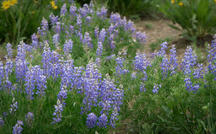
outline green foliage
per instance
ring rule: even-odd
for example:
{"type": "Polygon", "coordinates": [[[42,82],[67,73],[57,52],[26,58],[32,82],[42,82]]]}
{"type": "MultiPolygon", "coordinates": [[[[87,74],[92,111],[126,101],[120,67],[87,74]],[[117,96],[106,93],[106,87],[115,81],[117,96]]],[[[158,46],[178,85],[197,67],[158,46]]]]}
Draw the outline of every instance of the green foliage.
{"type": "Polygon", "coordinates": [[[160,46],[160,44],[164,42],[168,42],[168,43],[172,41],[172,39],[168,37],[164,39],[159,39],[155,42],[150,44],[150,47],[152,51],[153,51],[157,50],[160,46]]]}
{"type": "Polygon", "coordinates": [[[111,12],[117,12],[124,16],[132,17],[137,16],[147,16],[152,14],[154,9],[154,4],[155,0],[108,0],[108,7],[111,12]]]}
{"type": "MultiPolygon", "coordinates": [[[[162,78],[160,67],[161,61],[160,59],[156,59],[155,63],[149,68],[147,68],[148,79],[145,84],[146,91],[137,95],[133,106],[128,112],[130,113],[128,117],[132,122],[128,125],[133,131],[133,133],[142,133],[140,134],[150,133],[161,134],[159,133],[174,134],[180,134],[184,133],[187,134],[216,133],[215,121],[216,123],[216,115],[212,113],[216,110],[216,98],[215,100],[216,93],[215,89],[216,85],[213,74],[208,74],[203,78],[206,79],[205,83],[200,81],[201,86],[197,92],[189,92],[184,88],[185,84],[184,79],[185,75],[180,72],[174,75],[170,76],[169,74],[167,78],[162,78]],[[157,94],[153,94],[152,91],[154,83],[161,83],[162,85],[157,94]]],[[[137,87],[133,90],[139,90],[137,87]]]]}
{"type": "MultiPolygon", "coordinates": [[[[214,0],[163,0],[159,5],[159,7],[164,14],[175,23],[177,23],[182,29],[184,31],[183,36],[189,38],[187,39],[193,40],[197,38],[198,37],[204,37],[205,35],[214,33],[216,29],[216,22],[215,24],[216,18],[216,13],[215,15],[216,9],[216,4],[214,0]]],[[[173,25],[172,24],[172,28],[174,28],[180,30],[179,28],[173,25]]]]}
{"type": "MultiPolygon", "coordinates": [[[[53,10],[50,4],[50,0],[18,0],[16,4],[11,6],[7,9],[6,10],[2,7],[0,10],[0,42],[9,42],[9,41],[15,44],[24,39],[29,39],[33,32],[35,32],[40,25],[40,23],[42,19],[42,17],[47,17],[51,12],[53,10]]],[[[5,0],[4,0],[0,2],[1,6],[5,0]]]]}

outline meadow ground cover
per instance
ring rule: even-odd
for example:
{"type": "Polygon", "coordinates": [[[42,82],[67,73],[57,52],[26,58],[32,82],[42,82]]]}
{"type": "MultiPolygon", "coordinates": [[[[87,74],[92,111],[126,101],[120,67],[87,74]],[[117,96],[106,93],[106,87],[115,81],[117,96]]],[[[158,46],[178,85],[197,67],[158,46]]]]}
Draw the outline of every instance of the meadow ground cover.
{"type": "Polygon", "coordinates": [[[185,55],[181,62],[177,60],[175,45],[170,50],[165,42],[161,44],[161,49],[151,57],[147,58],[146,55],[137,51],[141,44],[145,43],[146,39],[146,35],[136,30],[132,21],[128,21],[117,13],[112,13],[108,18],[106,7],[97,8],[93,3],[79,7],[73,2],[70,6],[65,4],[61,7],[60,16],[56,16],[52,14],[47,18],[43,18],[41,25],[36,33],[32,35],[32,41],[30,45],[20,41],[16,51],[16,56],[12,51],[12,46],[9,42],[6,47],[7,53],[4,60],[0,62],[0,133],[26,134],[31,133],[108,133],[112,130],[117,131],[122,122],[126,119],[130,120],[131,133],[215,133],[216,131],[216,116],[214,112],[216,108],[216,41],[212,41],[208,48],[205,63],[198,63],[196,54],[190,46],[185,51],[185,55]]]}

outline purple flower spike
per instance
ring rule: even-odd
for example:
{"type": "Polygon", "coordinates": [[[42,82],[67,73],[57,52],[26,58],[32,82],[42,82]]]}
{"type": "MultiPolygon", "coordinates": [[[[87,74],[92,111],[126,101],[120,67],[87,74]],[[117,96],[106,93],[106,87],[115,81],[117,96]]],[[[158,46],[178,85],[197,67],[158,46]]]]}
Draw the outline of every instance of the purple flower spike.
{"type": "Polygon", "coordinates": [[[102,114],[98,119],[97,127],[98,125],[100,128],[105,127],[106,129],[107,125],[108,119],[106,115],[107,114],[102,114]]]}
{"type": "Polygon", "coordinates": [[[90,113],[90,115],[89,113],[87,119],[86,124],[88,128],[94,128],[96,125],[97,121],[97,117],[94,113],[90,113]]]}
{"type": "Polygon", "coordinates": [[[155,93],[153,94],[158,93],[159,89],[160,87],[161,89],[161,85],[155,84],[154,85],[152,92],[155,93]]]}
{"type": "Polygon", "coordinates": [[[64,49],[63,47],[64,53],[65,55],[69,55],[67,54],[71,53],[73,46],[73,41],[70,39],[69,41],[68,39],[64,45],[64,49]]]}
{"type": "Polygon", "coordinates": [[[4,126],[4,121],[0,116],[0,128],[4,126]]]}
{"type": "Polygon", "coordinates": [[[96,52],[97,56],[101,56],[103,52],[103,46],[102,42],[98,42],[98,47],[96,52]]]}
{"type": "Polygon", "coordinates": [[[62,6],[60,14],[61,16],[65,16],[66,11],[67,13],[66,3],[62,6]]]}
{"type": "Polygon", "coordinates": [[[13,54],[12,46],[9,42],[6,47],[7,49],[8,57],[11,58],[12,58],[13,54]]]}
{"type": "Polygon", "coordinates": [[[13,134],[21,134],[21,133],[23,130],[22,125],[23,127],[23,121],[18,120],[17,123],[13,128],[13,134]]]}
{"type": "Polygon", "coordinates": [[[59,101],[61,100],[57,100],[57,104],[55,106],[55,110],[53,114],[54,118],[53,116],[53,120],[52,124],[55,124],[61,122],[62,118],[63,104],[59,101]]]}
{"type": "Polygon", "coordinates": [[[31,127],[33,123],[34,118],[34,114],[32,112],[28,112],[25,117],[25,122],[26,120],[27,125],[31,127]]]}

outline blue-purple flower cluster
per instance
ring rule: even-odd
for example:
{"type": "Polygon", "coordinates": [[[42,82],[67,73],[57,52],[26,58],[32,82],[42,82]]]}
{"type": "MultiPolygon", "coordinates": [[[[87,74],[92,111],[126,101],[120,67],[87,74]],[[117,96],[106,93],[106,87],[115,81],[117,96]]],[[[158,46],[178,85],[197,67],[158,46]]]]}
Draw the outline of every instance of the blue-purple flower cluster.
{"type": "MultiPolygon", "coordinates": [[[[167,55],[168,43],[166,42],[162,43],[160,51],[152,59],[143,53],[137,52],[133,61],[127,60],[127,45],[122,48],[120,44],[124,44],[124,39],[132,45],[139,43],[144,43],[146,40],[146,34],[137,32],[132,21],[128,21],[117,13],[112,13],[107,19],[107,9],[103,7],[99,10],[95,10],[94,4],[86,5],[78,9],[73,2],[68,12],[66,4],[63,5],[60,12],[60,16],[49,15],[50,20],[48,22],[44,17],[37,33],[32,35],[31,46],[22,42],[18,45],[15,61],[11,44],[7,44],[7,53],[5,64],[0,60],[0,90],[4,89],[11,90],[18,89],[15,84],[19,85],[20,93],[25,94],[29,102],[33,102],[47,97],[47,89],[49,81],[58,82],[59,86],[55,105],[51,107],[52,109],[52,124],[57,125],[63,121],[65,116],[63,111],[67,108],[68,104],[66,104],[69,97],[73,97],[70,93],[80,96],[82,101],[77,104],[81,105],[81,112],[80,116],[86,117],[86,126],[89,128],[105,128],[109,126],[114,127],[118,119],[125,91],[120,82],[123,78],[121,76],[126,74],[130,74],[133,81],[137,80],[141,83],[139,89],[142,93],[150,90],[151,94],[160,94],[161,90],[165,87],[160,81],[165,80],[169,77],[173,77],[179,74],[183,76],[185,87],[188,91],[198,91],[201,85],[200,81],[204,79],[206,73],[210,73],[214,75],[216,81],[216,41],[213,42],[209,49],[207,69],[204,64],[197,63],[197,57],[190,46],[187,49],[181,63],[177,60],[176,49],[173,45],[170,51],[170,56],[167,55]],[[102,74],[103,66],[112,62],[111,59],[116,63],[113,68],[109,70],[109,74],[102,74]],[[154,60],[159,60],[159,66],[153,68],[154,60]],[[128,40],[122,37],[121,33],[126,33],[129,35],[128,40]],[[95,21],[99,19],[100,23],[104,22],[104,28],[102,24],[96,25],[95,21]],[[120,49],[124,52],[123,56],[120,54],[115,57],[115,53],[120,53],[120,49]],[[35,66],[36,60],[42,61],[35,66]],[[15,81],[10,78],[15,75],[15,81]],[[151,80],[151,86],[146,82],[151,80]],[[40,58],[34,59],[35,54],[40,58]]],[[[17,123],[13,128],[13,134],[19,134],[23,131],[23,121],[17,121],[17,123]]],[[[13,100],[9,110],[11,114],[17,112],[19,100],[13,100]]],[[[26,121],[31,128],[34,121],[34,114],[30,112],[26,116],[26,121]]],[[[0,127],[4,125],[4,121],[0,118],[0,127]]]]}

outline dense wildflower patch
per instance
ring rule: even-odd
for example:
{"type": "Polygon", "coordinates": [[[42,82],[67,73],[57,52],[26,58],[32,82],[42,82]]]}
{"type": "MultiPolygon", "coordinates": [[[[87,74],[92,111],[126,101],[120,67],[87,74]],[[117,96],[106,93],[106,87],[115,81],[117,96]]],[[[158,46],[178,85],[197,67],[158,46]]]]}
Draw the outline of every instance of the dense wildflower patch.
{"type": "MultiPolygon", "coordinates": [[[[144,33],[136,31],[132,21],[122,18],[118,13],[112,13],[108,18],[107,11],[104,7],[99,9],[92,4],[78,8],[74,3],[71,5],[63,5],[60,11],[60,16],[50,15],[49,20],[44,18],[39,28],[37,33],[33,34],[31,44],[20,43],[17,48],[17,54],[13,56],[11,45],[7,44],[7,49],[8,53],[4,62],[0,61],[0,97],[1,101],[0,118],[0,132],[13,133],[93,133],[97,132],[106,133],[112,128],[115,128],[120,121],[125,117],[129,118],[139,125],[136,121],[143,120],[151,125],[154,121],[157,123],[155,127],[164,129],[155,129],[155,132],[168,132],[172,128],[166,128],[160,125],[163,123],[171,125],[169,121],[160,121],[168,114],[167,120],[173,121],[171,117],[177,115],[179,120],[185,117],[181,115],[187,114],[189,121],[187,125],[192,126],[197,124],[190,121],[195,117],[198,120],[203,120],[204,124],[208,124],[208,119],[203,119],[206,111],[197,111],[196,107],[205,107],[207,102],[212,111],[215,104],[215,98],[216,62],[216,42],[213,41],[209,48],[206,65],[197,62],[196,55],[191,47],[187,47],[182,63],[177,59],[175,45],[169,49],[166,42],[163,43],[159,52],[154,53],[152,57],[147,56],[141,52],[137,52],[137,48],[145,42],[146,38],[144,33]],[[182,102],[182,98],[189,102],[194,102],[189,98],[193,98],[199,102],[191,104],[194,109],[182,102]],[[138,99],[134,104],[135,109],[130,109],[128,105],[133,99],[138,99]],[[179,103],[168,103],[177,97],[179,103]],[[180,103],[182,109],[174,112],[175,108],[179,108],[180,103]],[[144,114],[144,118],[139,118],[139,114],[144,114]],[[204,96],[203,99],[199,99],[200,94],[204,96]],[[140,109],[135,107],[145,105],[140,109]],[[170,113],[165,114],[164,109],[170,113]],[[135,114],[128,115],[131,111],[135,114]],[[210,97],[211,101],[206,100],[210,97]],[[139,101],[140,98],[145,100],[139,101]]],[[[215,123],[215,115],[208,115],[212,119],[211,123],[215,123]]],[[[177,124],[173,123],[174,127],[181,128],[176,120],[177,124]]],[[[207,131],[201,126],[199,131],[207,131]]],[[[198,131],[195,126],[192,131],[198,131]]],[[[180,132],[188,131],[183,129],[180,132]]]]}

